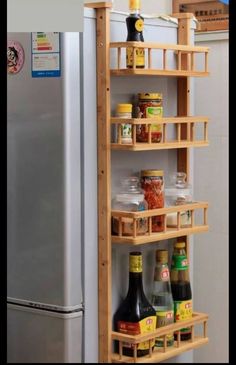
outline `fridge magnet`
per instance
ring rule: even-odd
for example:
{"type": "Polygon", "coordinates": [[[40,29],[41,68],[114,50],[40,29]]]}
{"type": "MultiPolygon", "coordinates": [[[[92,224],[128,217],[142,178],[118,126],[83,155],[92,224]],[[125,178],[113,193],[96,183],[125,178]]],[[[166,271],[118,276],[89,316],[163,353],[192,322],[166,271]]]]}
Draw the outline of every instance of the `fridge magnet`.
{"type": "Polygon", "coordinates": [[[61,77],[60,54],[60,32],[33,32],[31,37],[32,57],[32,77],[61,77]]]}
{"type": "Polygon", "coordinates": [[[22,68],[24,63],[24,52],[23,48],[19,42],[13,41],[8,41],[7,46],[7,72],[10,74],[15,74],[19,72],[22,68]]]}

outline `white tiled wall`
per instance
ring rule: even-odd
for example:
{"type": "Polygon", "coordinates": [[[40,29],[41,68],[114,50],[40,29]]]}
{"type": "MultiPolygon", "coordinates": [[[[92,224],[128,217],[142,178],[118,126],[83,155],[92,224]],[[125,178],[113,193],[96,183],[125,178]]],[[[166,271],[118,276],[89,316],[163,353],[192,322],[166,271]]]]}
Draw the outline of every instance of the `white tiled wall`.
{"type": "Polygon", "coordinates": [[[228,40],[203,41],[195,44],[210,47],[209,66],[210,78],[195,79],[195,109],[196,115],[206,115],[210,117],[210,126],[209,131],[210,147],[194,150],[194,189],[196,198],[202,200],[209,201],[209,222],[210,228],[209,232],[199,235],[195,235],[194,242],[194,307],[199,311],[209,313],[209,344],[194,352],[194,363],[228,363],[228,357],[228,244],[228,40]]]}

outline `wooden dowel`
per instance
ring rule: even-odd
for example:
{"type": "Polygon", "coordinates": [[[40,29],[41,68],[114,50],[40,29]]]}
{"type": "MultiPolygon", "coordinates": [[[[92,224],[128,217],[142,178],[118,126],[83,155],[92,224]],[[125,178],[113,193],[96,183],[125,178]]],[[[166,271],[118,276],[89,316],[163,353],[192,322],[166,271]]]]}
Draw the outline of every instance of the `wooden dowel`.
{"type": "Polygon", "coordinates": [[[164,352],[166,352],[167,346],[167,337],[168,336],[164,335],[164,352]]]}
{"type": "Polygon", "coordinates": [[[206,208],[204,208],[204,225],[207,225],[208,223],[208,209],[206,208]]]}
{"type": "Polygon", "coordinates": [[[177,139],[179,143],[181,140],[181,125],[179,122],[177,125],[177,139]]]}
{"type": "Polygon", "coordinates": [[[123,346],[122,341],[119,341],[119,359],[121,360],[122,359],[123,351],[123,346]]]}
{"type": "Polygon", "coordinates": [[[187,70],[190,71],[191,71],[191,55],[189,52],[187,55],[187,70]]]}
{"type": "Polygon", "coordinates": [[[164,220],[164,232],[166,232],[167,228],[167,215],[166,214],[163,216],[164,220]]]}
{"type": "Polygon", "coordinates": [[[190,143],[191,139],[191,130],[190,123],[187,123],[187,141],[189,141],[190,143]]]}
{"type": "Polygon", "coordinates": [[[195,139],[195,123],[191,123],[191,141],[194,141],[195,139]]]}
{"type": "Polygon", "coordinates": [[[163,70],[166,70],[167,68],[167,51],[165,48],[163,51],[163,70]]]}
{"type": "Polygon", "coordinates": [[[119,237],[122,237],[122,217],[119,217],[119,222],[118,233],[119,237]]]}
{"type": "Polygon", "coordinates": [[[133,125],[132,132],[133,130],[133,145],[136,145],[136,125],[133,125]]]}
{"type": "Polygon", "coordinates": [[[151,359],[152,355],[152,345],[151,344],[152,340],[150,338],[149,343],[149,356],[151,359]]]}
{"type": "Polygon", "coordinates": [[[118,144],[122,144],[121,132],[121,128],[122,128],[120,123],[119,125],[118,123],[118,144]]]}
{"type": "Polygon", "coordinates": [[[182,67],[181,62],[182,64],[182,52],[180,51],[178,51],[178,70],[181,70],[182,69],[181,65],[182,67]]]}
{"type": "Polygon", "coordinates": [[[136,52],[137,48],[134,47],[133,50],[133,69],[136,69],[137,60],[136,59],[136,52]]]}
{"type": "Polygon", "coordinates": [[[148,228],[149,236],[152,232],[152,217],[149,217],[148,220],[148,228]]]}
{"type": "Polygon", "coordinates": [[[118,69],[122,68],[121,67],[121,49],[119,46],[118,51],[118,69]]]}
{"type": "Polygon", "coordinates": [[[135,218],[133,218],[133,237],[136,238],[137,236],[137,219],[135,218]]]}
{"type": "Polygon", "coordinates": [[[207,321],[205,321],[204,324],[204,338],[208,337],[207,336],[207,321]]]}
{"type": "Polygon", "coordinates": [[[195,54],[193,51],[191,54],[191,71],[195,71],[195,54]]]}
{"type": "Polygon", "coordinates": [[[204,122],[204,139],[207,143],[208,139],[208,122],[204,122]]]}
{"type": "Polygon", "coordinates": [[[151,124],[149,124],[148,127],[148,144],[151,144],[152,142],[152,137],[151,128],[151,124]]]}
{"type": "Polygon", "coordinates": [[[166,141],[166,123],[164,123],[163,125],[162,134],[162,138],[164,144],[166,141]]]}
{"type": "Polygon", "coordinates": [[[193,210],[191,210],[191,228],[193,228],[195,223],[194,215],[195,211],[193,210]]]}
{"type": "Polygon", "coordinates": [[[181,219],[180,212],[177,212],[177,229],[179,230],[181,227],[181,219]]]}
{"type": "Polygon", "coordinates": [[[191,342],[194,342],[194,326],[191,326],[191,342]]]}
{"type": "Polygon", "coordinates": [[[179,330],[177,333],[177,347],[180,347],[181,338],[181,334],[179,330]]]}
{"type": "Polygon", "coordinates": [[[138,362],[137,361],[137,344],[134,344],[134,363],[138,362]]]}
{"type": "Polygon", "coordinates": [[[152,67],[152,52],[151,54],[152,49],[150,47],[148,50],[148,68],[151,69],[152,67]]]}

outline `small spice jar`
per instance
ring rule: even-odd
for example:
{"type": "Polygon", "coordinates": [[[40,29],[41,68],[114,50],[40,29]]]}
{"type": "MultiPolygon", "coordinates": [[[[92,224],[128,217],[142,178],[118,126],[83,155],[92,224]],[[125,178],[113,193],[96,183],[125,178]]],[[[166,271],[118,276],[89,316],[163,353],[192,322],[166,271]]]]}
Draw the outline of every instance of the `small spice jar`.
{"type": "MultiPolygon", "coordinates": [[[[139,93],[138,95],[139,99],[138,103],[139,113],[139,118],[163,118],[163,101],[162,103],[163,98],[161,93],[139,93]]],[[[162,124],[151,124],[151,141],[155,143],[161,142],[162,136],[162,124]]],[[[137,127],[136,138],[137,142],[148,142],[148,125],[138,125],[137,127]]]]}
{"type": "MultiPolygon", "coordinates": [[[[122,188],[120,193],[116,195],[112,201],[112,209],[122,211],[133,211],[131,212],[139,211],[148,210],[148,205],[144,197],[144,193],[140,187],[139,178],[134,176],[123,178],[121,181],[122,188]]],[[[121,219],[122,235],[127,236],[133,236],[134,232],[133,219],[128,217],[122,217],[121,219]]],[[[148,222],[147,218],[139,218],[136,222],[136,229],[137,235],[143,235],[147,232],[148,228],[148,222]]],[[[118,235],[119,233],[119,218],[113,217],[112,222],[112,226],[113,234],[118,235]]]]}
{"type": "MultiPolygon", "coordinates": [[[[141,187],[144,191],[144,197],[148,204],[148,209],[153,209],[164,208],[164,175],[163,170],[142,170],[141,173],[141,187]]],[[[152,232],[160,232],[164,231],[164,215],[159,216],[154,216],[152,219],[152,232]]]]}
{"type": "MultiPolygon", "coordinates": [[[[132,118],[132,104],[118,104],[116,110],[116,117],[118,118],[125,119],[132,118]]],[[[130,124],[121,124],[121,143],[128,144],[132,143],[132,125],[130,124]]]]}

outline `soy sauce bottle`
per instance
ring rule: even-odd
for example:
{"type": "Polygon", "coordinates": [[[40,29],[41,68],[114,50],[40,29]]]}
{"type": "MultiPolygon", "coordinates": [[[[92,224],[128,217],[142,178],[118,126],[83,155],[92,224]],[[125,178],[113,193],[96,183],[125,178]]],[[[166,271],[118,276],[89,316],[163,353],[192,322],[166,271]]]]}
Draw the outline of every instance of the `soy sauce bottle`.
{"type": "MultiPolygon", "coordinates": [[[[189,275],[189,268],[188,263],[185,246],[185,242],[177,242],[174,246],[174,250],[172,258],[171,273],[171,286],[172,294],[174,302],[174,316],[175,322],[192,318],[192,295],[190,282],[189,275]]],[[[180,330],[180,334],[181,341],[189,340],[191,337],[191,328],[183,328],[180,330]]],[[[175,333],[175,340],[177,339],[177,335],[175,333]]]]}
{"type": "MultiPolygon", "coordinates": [[[[142,275],[142,256],[141,252],[131,252],[129,256],[129,287],[127,295],[121,304],[114,316],[114,326],[116,331],[126,334],[135,335],[154,331],[156,328],[156,313],[154,309],[147,299],[143,290],[142,275]]],[[[140,357],[149,354],[149,346],[154,348],[155,340],[153,340],[150,345],[148,341],[138,344],[137,351],[137,356],[140,357]]],[[[130,343],[123,343],[123,355],[134,357],[134,349],[130,343]]],[[[119,347],[118,341],[115,342],[115,351],[118,352],[119,347]]]]}
{"type": "MultiPolygon", "coordinates": [[[[126,19],[127,33],[127,41],[131,41],[144,42],[143,33],[144,24],[144,20],[142,16],[140,14],[140,0],[129,0],[129,6],[130,14],[126,19]]],[[[136,67],[139,68],[144,68],[145,66],[145,52],[143,48],[140,48],[136,49],[136,67]]],[[[134,57],[132,48],[127,48],[126,55],[126,64],[127,68],[132,68],[133,66],[133,57],[134,57]]]]}

